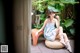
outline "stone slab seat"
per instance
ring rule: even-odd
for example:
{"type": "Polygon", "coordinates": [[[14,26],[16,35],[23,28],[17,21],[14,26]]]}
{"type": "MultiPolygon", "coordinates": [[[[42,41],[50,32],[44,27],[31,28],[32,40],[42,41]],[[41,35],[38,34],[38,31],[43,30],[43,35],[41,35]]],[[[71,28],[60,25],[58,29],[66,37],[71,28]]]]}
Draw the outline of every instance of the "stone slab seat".
{"type": "MultiPolygon", "coordinates": [[[[56,40],[52,42],[47,40],[45,40],[45,45],[49,48],[63,48],[65,46],[63,44],[59,42],[59,36],[57,34],[56,39],[56,40]]],[[[38,34],[39,36],[36,36],[36,32],[40,29],[32,29],[31,32],[33,42],[32,40],[32,42],[34,46],[36,46],[38,41],[38,39],[41,34],[43,34],[43,31],[42,31],[38,34]]]]}

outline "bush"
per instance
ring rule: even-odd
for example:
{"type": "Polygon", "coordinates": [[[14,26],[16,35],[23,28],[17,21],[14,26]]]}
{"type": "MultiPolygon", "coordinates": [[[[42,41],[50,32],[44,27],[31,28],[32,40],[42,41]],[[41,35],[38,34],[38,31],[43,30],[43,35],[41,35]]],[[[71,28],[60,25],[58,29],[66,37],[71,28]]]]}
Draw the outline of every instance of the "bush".
{"type": "MultiPolygon", "coordinates": [[[[73,5],[79,2],[75,2],[75,0],[55,0],[57,1],[49,0],[36,0],[32,2],[32,5],[35,9],[37,11],[40,13],[40,18],[41,22],[38,26],[34,24],[33,26],[35,26],[32,28],[36,28],[40,29],[42,26],[46,16],[45,12],[46,10],[45,9],[49,6],[50,6],[54,7],[60,11],[59,15],[63,14],[62,13],[62,11],[65,10],[65,6],[69,4],[73,5]]],[[[61,24],[62,28],[63,26],[64,32],[65,32],[69,35],[67,36],[74,36],[74,32],[75,32],[74,28],[73,24],[74,26],[73,22],[74,24],[74,19],[73,18],[63,19],[62,18],[61,16],[60,16],[61,22],[60,20],[61,24]]]]}

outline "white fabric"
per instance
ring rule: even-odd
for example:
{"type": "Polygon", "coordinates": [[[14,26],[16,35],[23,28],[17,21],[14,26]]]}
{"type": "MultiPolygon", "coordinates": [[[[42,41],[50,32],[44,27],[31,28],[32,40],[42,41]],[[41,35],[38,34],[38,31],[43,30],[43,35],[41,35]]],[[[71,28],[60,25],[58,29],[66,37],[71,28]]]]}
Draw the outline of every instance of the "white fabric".
{"type": "Polygon", "coordinates": [[[53,23],[47,23],[44,29],[44,36],[47,40],[54,41],[55,40],[56,32],[54,31],[55,27],[55,24],[53,23]]]}

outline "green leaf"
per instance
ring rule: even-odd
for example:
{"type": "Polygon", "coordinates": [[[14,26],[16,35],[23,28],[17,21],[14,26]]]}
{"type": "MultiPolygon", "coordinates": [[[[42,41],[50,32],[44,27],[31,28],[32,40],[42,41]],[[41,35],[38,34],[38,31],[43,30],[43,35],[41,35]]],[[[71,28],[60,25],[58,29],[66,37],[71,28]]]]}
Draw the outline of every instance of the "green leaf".
{"type": "Polygon", "coordinates": [[[67,19],[66,21],[65,19],[64,26],[67,27],[68,27],[72,25],[74,21],[71,19],[67,19]]]}
{"type": "Polygon", "coordinates": [[[40,20],[43,20],[44,22],[45,18],[45,14],[41,14],[40,16],[40,20]]]}
{"type": "Polygon", "coordinates": [[[75,30],[74,29],[70,29],[70,32],[73,36],[75,32],[75,30]]]}
{"type": "Polygon", "coordinates": [[[62,3],[59,3],[60,6],[66,6],[62,3]]]}

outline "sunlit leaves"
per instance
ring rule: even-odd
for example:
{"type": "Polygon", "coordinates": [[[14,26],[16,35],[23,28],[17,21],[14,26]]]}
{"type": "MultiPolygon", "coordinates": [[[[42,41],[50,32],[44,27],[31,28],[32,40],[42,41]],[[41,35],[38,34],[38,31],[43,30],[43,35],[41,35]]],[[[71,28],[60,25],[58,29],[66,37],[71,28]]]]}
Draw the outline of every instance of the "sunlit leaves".
{"type": "Polygon", "coordinates": [[[32,0],[32,5],[37,9],[35,10],[40,10],[38,11],[43,12],[45,8],[49,5],[53,6],[55,6],[53,7],[58,6],[57,8],[61,10],[64,8],[65,4],[73,4],[78,3],[74,1],[76,0],[34,0],[33,2],[32,0]]]}
{"type": "Polygon", "coordinates": [[[67,19],[67,21],[66,19],[64,23],[65,27],[68,27],[72,25],[74,21],[75,20],[70,19],[67,19]]]}

